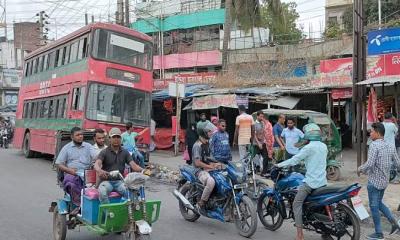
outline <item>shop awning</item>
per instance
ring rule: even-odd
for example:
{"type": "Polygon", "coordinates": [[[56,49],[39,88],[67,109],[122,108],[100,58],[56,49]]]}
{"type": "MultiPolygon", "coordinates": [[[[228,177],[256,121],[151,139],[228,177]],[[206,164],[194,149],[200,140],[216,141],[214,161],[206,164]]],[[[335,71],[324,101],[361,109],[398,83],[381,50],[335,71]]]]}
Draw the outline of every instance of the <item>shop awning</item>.
{"type": "MultiPolygon", "coordinates": [[[[191,109],[195,110],[212,109],[213,109],[221,107],[234,108],[238,108],[236,100],[236,95],[234,94],[227,94],[225,95],[212,95],[200,97],[194,97],[192,103],[191,109]]],[[[187,107],[188,108],[189,105],[185,107],[185,111],[187,107]]]]}
{"type": "Polygon", "coordinates": [[[382,84],[394,84],[398,82],[400,82],[400,76],[398,75],[394,75],[392,76],[384,76],[373,78],[371,78],[367,80],[362,81],[357,83],[357,85],[365,85],[382,84]]]}
{"type": "Polygon", "coordinates": [[[284,97],[280,97],[275,100],[268,101],[267,103],[271,105],[272,105],[289,109],[292,109],[297,105],[301,98],[294,97],[290,96],[282,96],[284,97]]]}
{"type": "MultiPolygon", "coordinates": [[[[202,90],[206,90],[211,88],[209,85],[205,84],[186,84],[185,89],[185,97],[190,97],[197,92],[202,90]]],[[[157,92],[154,92],[152,95],[152,100],[161,101],[171,98],[169,95],[169,93],[168,88],[157,92]]]]}

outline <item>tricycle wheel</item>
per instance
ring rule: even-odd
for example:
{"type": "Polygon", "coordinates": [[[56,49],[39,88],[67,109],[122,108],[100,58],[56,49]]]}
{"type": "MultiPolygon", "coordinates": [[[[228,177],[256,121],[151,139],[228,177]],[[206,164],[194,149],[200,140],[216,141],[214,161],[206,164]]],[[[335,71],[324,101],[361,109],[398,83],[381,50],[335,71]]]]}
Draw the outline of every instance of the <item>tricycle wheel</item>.
{"type": "Polygon", "coordinates": [[[66,215],[63,215],[59,214],[58,209],[56,206],[53,213],[53,239],[56,240],[65,240],[66,238],[67,227],[66,222],[66,215]]]}
{"type": "Polygon", "coordinates": [[[340,177],[340,169],[338,167],[334,166],[328,166],[326,170],[327,174],[327,179],[333,181],[338,181],[340,177]]]}
{"type": "Polygon", "coordinates": [[[151,240],[150,234],[142,234],[131,232],[127,232],[125,235],[125,240],[151,240]]]}

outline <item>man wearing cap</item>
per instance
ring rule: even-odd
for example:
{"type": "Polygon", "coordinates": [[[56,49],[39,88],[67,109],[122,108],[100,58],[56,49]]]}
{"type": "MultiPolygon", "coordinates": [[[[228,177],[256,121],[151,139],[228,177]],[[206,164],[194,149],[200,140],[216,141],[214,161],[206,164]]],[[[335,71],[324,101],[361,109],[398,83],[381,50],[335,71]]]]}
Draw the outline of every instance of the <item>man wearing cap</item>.
{"type": "Polygon", "coordinates": [[[110,146],[100,152],[95,163],[94,168],[96,172],[100,178],[101,182],[98,188],[99,192],[99,199],[102,204],[109,203],[108,195],[113,191],[115,191],[122,195],[122,196],[127,197],[127,191],[122,180],[113,178],[109,174],[109,172],[118,170],[122,175],[125,169],[125,164],[128,164],[134,172],[143,172],[143,169],[134,162],[132,157],[130,153],[126,150],[122,148],[121,143],[121,133],[120,129],[116,128],[112,128],[109,133],[110,139],[110,146]]]}

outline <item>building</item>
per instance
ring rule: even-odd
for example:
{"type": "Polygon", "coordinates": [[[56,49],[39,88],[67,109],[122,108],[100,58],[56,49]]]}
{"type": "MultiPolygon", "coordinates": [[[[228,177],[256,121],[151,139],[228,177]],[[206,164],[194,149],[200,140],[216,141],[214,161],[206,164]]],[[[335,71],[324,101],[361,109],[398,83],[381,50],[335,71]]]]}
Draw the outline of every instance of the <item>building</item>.
{"type": "Polygon", "coordinates": [[[338,24],[342,29],[343,27],[343,15],[348,8],[352,8],[353,0],[326,0],[325,9],[325,16],[326,26],[328,26],[333,23],[334,24],[338,24]]]}
{"type": "MultiPolygon", "coordinates": [[[[132,28],[149,35],[153,38],[154,44],[154,59],[155,79],[160,79],[160,69],[164,69],[164,79],[172,79],[175,75],[184,73],[189,74],[205,72],[216,72],[220,70],[222,62],[221,54],[223,35],[223,29],[225,18],[225,11],[222,0],[169,0],[167,1],[145,1],[136,5],[135,13],[138,19],[130,25],[132,28]]],[[[234,27],[231,32],[230,50],[265,46],[267,44],[269,36],[268,30],[263,28],[255,28],[247,32],[241,30],[234,27]]]]}

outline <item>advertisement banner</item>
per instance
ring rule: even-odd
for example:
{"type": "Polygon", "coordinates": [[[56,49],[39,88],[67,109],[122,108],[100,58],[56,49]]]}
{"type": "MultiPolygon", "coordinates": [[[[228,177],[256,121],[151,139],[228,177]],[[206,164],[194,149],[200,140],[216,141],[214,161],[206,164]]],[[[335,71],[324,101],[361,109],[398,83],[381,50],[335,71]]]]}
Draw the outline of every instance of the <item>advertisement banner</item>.
{"type": "Polygon", "coordinates": [[[352,88],[345,88],[341,89],[332,89],[332,99],[336,100],[341,99],[345,99],[352,98],[352,88]]]}
{"type": "MultiPolygon", "coordinates": [[[[312,82],[314,86],[329,87],[327,86],[336,87],[343,87],[352,85],[352,74],[353,62],[352,58],[342,58],[338,59],[320,60],[320,78],[312,82]]],[[[385,76],[398,76],[400,79],[400,53],[387,54],[376,56],[369,56],[367,59],[367,79],[385,76]]]]}
{"type": "Polygon", "coordinates": [[[23,74],[22,70],[10,69],[2,69],[1,75],[0,78],[1,78],[0,82],[1,82],[3,87],[8,87],[19,88],[21,85],[22,74],[23,74]]]}
{"type": "Polygon", "coordinates": [[[228,95],[212,95],[201,97],[197,97],[193,98],[193,103],[192,108],[193,110],[214,109],[219,107],[238,108],[236,101],[236,96],[235,94],[232,94],[228,95]]]}
{"type": "Polygon", "coordinates": [[[176,82],[182,83],[186,83],[205,84],[214,83],[217,76],[218,75],[214,72],[203,72],[205,73],[200,73],[184,74],[180,74],[174,75],[174,78],[176,82]]]}
{"type": "Polygon", "coordinates": [[[388,29],[384,29],[368,32],[368,55],[373,55],[384,54],[389,53],[400,52],[400,28],[386,28],[388,29]]]}

